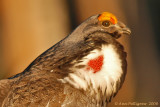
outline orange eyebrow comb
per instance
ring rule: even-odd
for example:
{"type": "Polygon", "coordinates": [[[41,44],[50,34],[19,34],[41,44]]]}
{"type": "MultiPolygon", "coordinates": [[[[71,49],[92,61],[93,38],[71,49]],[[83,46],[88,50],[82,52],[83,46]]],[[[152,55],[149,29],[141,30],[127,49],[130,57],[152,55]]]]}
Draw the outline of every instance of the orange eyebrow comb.
{"type": "Polygon", "coordinates": [[[117,19],[112,13],[106,12],[104,12],[101,14],[100,15],[98,18],[99,21],[103,21],[108,20],[112,23],[115,24],[117,23],[117,19]]]}

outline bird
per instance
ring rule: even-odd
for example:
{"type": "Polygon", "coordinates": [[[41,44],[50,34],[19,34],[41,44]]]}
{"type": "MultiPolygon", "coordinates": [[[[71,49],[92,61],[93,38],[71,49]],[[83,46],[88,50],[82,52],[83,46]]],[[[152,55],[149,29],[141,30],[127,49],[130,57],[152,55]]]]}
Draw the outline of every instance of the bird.
{"type": "Polygon", "coordinates": [[[39,56],[22,72],[6,79],[0,80],[0,106],[3,107],[106,107],[116,95],[121,88],[126,76],[127,70],[127,53],[124,48],[124,47],[118,40],[121,36],[130,35],[131,31],[127,26],[116,18],[116,16],[109,12],[102,12],[102,13],[94,15],[90,17],[80,24],[73,32],[57,43],[44,52],[39,56]]]}

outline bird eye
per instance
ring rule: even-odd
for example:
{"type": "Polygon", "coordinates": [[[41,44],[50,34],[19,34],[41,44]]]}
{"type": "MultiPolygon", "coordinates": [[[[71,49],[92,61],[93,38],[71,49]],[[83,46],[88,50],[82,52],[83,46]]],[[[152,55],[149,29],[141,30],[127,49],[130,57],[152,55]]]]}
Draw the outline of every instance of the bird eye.
{"type": "Polygon", "coordinates": [[[106,27],[110,26],[111,22],[110,24],[110,21],[104,21],[103,20],[102,25],[106,27]]]}

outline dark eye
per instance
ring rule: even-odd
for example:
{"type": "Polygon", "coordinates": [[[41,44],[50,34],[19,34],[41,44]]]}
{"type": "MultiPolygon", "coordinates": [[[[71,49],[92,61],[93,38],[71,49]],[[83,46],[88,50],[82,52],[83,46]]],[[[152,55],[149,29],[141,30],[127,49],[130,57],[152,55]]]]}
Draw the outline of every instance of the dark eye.
{"type": "Polygon", "coordinates": [[[104,21],[103,20],[102,25],[106,27],[110,26],[111,23],[108,21],[104,21]]]}

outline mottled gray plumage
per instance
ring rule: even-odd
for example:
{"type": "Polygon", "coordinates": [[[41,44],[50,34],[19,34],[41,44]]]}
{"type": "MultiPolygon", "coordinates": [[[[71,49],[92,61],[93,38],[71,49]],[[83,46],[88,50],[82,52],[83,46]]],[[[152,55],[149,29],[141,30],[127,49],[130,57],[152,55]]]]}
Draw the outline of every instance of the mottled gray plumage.
{"type": "MultiPolygon", "coordinates": [[[[9,79],[0,80],[0,105],[3,107],[59,107],[65,105],[64,107],[100,107],[106,105],[103,101],[97,102],[95,97],[88,94],[90,92],[90,88],[85,91],[81,89],[78,89],[67,83],[63,83],[58,80],[68,76],[69,73],[74,72],[70,69],[74,64],[79,62],[71,62],[74,60],[79,61],[83,57],[89,54],[89,52],[95,49],[101,49],[101,44],[112,44],[116,47],[115,49],[118,54],[122,60],[122,64],[123,74],[121,78],[120,77],[121,82],[117,83],[117,92],[112,95],[107,97],[111,97],[108,99],[106,99],[106,103],[114,97],[124,82],[124,78],[126,74],[127,65],[126,58],[126,52],[124,52],[123,46],[115,39],[119,38],[123,33],[129,34],[129,29],[122,23],[118,21],[117,26],[113,26],[105,27],[101,24],[99,22],[97,18],[100,15],[94,15],[85,21],[80,25],[68,36],[53,46],[38,57],[21,73],[9,78],[9,79]]],[[[78,69],[84,66],[77,66],[78,69]]]]}

